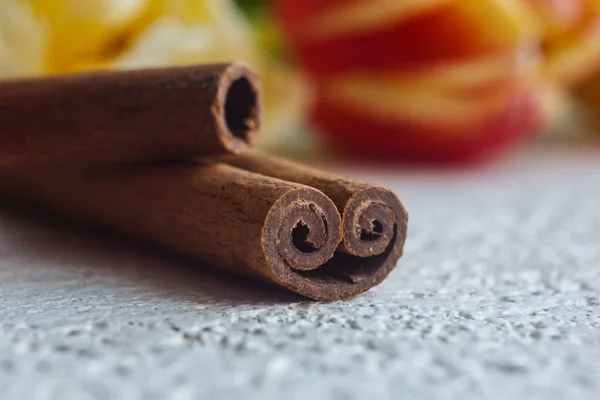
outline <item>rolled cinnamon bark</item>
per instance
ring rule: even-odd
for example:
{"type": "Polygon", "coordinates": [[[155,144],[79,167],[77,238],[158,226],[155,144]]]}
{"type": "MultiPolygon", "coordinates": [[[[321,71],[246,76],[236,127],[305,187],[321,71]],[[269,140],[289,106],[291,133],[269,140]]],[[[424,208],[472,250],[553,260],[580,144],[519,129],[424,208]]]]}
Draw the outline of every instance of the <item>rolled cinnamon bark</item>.
{"type": "Polygon", "coordinates": [[[350,255],[364,258],[388,254],[385,262],[394,264],[401,257],[407,231],[408,214],[395,194],[386,188],[361,182],[326,172],[274,156],[247,153],[236,157],[224,157],[219,160],[234,166],[268,176],[306,185],[320,190],[333,200],[342,217],[342,232],[343,240],[339,249],[350,255]]]}
{"type": "Polygon", "coordinates": [[[261,91],[258,77],[250,69],[238,63],[126,71],[101,72],[0,82],[0,165],[46,163],[90,164],[193,157],[198,156],[242,153],[255,139],[261,123],[261,91]]]}
{"type": "Polygon", "coordinates": [[[334,252],[341,239],[340,216],[333,202],[318,190],[301,184],[288,182],[222,164],[208,165],[179,165],[129,166],[84,172],[24,170],[0,174],[0,192],[14,199],[29,202],[66,216],[123,232],[161,246],[193,257],[207,264],[263,279],[316,300],[333,300],[354,296],[381,282],[395,265],[402,248],[405,224],[400,219],[394,232],[394,244],[381,255],[365,259],[334,252]]]}

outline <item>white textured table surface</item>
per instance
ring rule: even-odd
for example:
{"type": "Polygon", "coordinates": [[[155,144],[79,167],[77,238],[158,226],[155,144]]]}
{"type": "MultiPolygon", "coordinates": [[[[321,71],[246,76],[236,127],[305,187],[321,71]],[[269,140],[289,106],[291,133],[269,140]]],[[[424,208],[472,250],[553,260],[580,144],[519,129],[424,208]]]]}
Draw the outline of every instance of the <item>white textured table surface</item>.
{"type": "Polygon", "coordinates": [[[259,285],[247,288],[238,281],[227,284],[222,275],[204,273],[190,264],[117,240],[76,232],[55,223],[43,223],[3,208],[0,214],[0,399],[240,399],[451,399],[600,399],[600,154],[537,154],[521,156],[483,170],[448,173],[405,172],[400,174],[363,171],[354,174],[395,188],[411,214],[406,252],[399,267],[383,285],[354,300],[328,304],[317,303],[259,285]]]}

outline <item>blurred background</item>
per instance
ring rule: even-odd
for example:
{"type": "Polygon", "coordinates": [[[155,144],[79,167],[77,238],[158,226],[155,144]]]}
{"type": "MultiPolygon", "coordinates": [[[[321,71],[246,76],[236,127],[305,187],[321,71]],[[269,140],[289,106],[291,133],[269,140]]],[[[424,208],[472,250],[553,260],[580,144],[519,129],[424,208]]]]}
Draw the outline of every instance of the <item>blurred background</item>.
{"type": "Polygon", "coordinates": [[[372,160],[399,163],[449,164],[485,162],[506,155],[523,146],[573,146],[600,147],[598,129],[600,105],[600,0],[187,0],[0,0],[0,79],[104,69],[133,68],[237,60],[246,61],[260,73],[265,83],[267,118],[259,147],[272,152],[301,155],[326,155],[355,160],[372,160]]]}

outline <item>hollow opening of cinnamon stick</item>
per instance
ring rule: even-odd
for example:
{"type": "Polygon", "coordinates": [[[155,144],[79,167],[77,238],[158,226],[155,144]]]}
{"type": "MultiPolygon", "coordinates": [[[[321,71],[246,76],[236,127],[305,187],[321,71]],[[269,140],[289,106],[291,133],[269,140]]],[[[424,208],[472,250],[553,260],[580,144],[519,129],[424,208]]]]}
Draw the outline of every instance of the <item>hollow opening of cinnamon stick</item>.
{"type": "MultiPolygon", "coordinates": [[[[387,276],[389,269],[394,267],[390,263],[390,258],[394,264],[398,259],[393,253],[400,251],[397,244],[404,241],[399,239],[399,229],[404,229],[396,224],[392,227],[393,235],[390,241],[392,244],[381,254],[365,258],[344,253],[345,252],[336,252],[335,256],[315,270],[300,270],[294,269],[293,272],[314,284],[319,285],[325,285],[334,283],[341,286],[339,288],[345,288],[349,285],[365,284],[369,281],[378,282],[387,276]]],[[[373,283],[368,283],[368,287],[373,286],[373,283]]]]}
{"type": "Polygon", "coordinates": [[[310,226],[306,224],[303,220],[300,220],[292,230],[292,242],[295,248],[302,253],[308,254],[317,251],[321,244],[322,243],[316,243],[314,239],[311,234],[310,226]]]}
{"type": "Polygon", "coordinates": [[[360,237],[361,241],[375,241],[381,238],[384,228],[382,222],[377,219],[373,219],[375,220],[370,221],[371,227],[367,229],[362,227],[360,237]]]}
{"type": "Polygon", "coordinates": [[[225,120],[228,128],[232,134],[234,136],[245,141],[249,141],[248,134],[258,128],[258,116],[257,95],[255,90],[249,80],[245,76],[233,81],[227,91],[224,108],[225,112],[225,120]]]}
{"type": "MultiPolygon", "coordinates": [[[[270,249],[266,253],[272,255],[271,260],[279,259],[292,271],[304,271],[317,269],[331,258],[341,238],[340,217],[333,203],[321,193],[313,189],[305,188],[293,192],[290,196],[284,198],[281,202],[285,207],[276,212],[272,213],[265,224],[268,229],[264,233],[270,237],[266,241],[270,249]]],[[[279,180],[271,180],[275,183],[279,180]]]]}
{"type": "Polygon", "coordinates": [[[368,187],[355,193],[344,209],[343,227],[344,233],[344,250],[350,254],[361,257],[369,257],[383,253],[393,241],[394,229],[398,215],[390,206],[394,200],[390,198],[387,202],[381,202],[382,198],[389,197],[385,190],[377,187],[368,187]]]}
{"type": "Polygon", "coordinates": [[[248,153],[235,157],[228,156],[219,158],[219,160],[239,168],[280,179],[310,186],[322,191],[333,200],[342,217],[343,241],[339,250],[347,254],[361,258],[366,258],[381,255],[390,247],[399,247],[394,257],[399,257],[406,233],[407,214],[397,197],[387,189],[338,176],[272,156],[248,153]],[[398,227],[402,229],[402,233],[396,236],[398,227]],[[401,239],[399,243],[395,244],[395,236],[401,239]]]}

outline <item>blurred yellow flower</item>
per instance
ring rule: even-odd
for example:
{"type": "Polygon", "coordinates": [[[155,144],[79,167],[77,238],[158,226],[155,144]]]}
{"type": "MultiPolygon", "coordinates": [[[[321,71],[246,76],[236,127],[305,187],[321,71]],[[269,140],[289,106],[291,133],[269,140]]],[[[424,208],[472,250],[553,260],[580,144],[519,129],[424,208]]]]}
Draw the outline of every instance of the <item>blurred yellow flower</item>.
{"type": "Polygon", "coordinates": [[[30,5],[19,0],[0,0],[0,77],[12,77],[22,75],[34,75],[43,72],[44,68],[46,49],[46,30],[44,24],[36,19],[30,5]]]}
{"type": "Polygon", "coordinates": [[[83,59],[92,61],[120,35],[124,35],[145,10],[147,0],[101,0],[97,1],[65,0],[32,0],[31,3],[36,16],[39,20],[44,21],[48,29],[48,51],[47,68],[52,72],[65,72],[70,70],[74,64],[81,63],[83,59]]]}
{"type": "Polygon", "coordinates": [[[69,73],[98,69],[143,68],[147,67],[242,60],[248,63],[260,73],[264,82],[267,113],[267,118],[261,142],[267,146],[277,137],[277,132],[287,129],[302,117],[307,97],[302,80],[290,69],[271,65],[258,44],[248,23],[236,7],[228,0],[0,0],[0,78],[35,75],[43,73],[69,73]]]}

